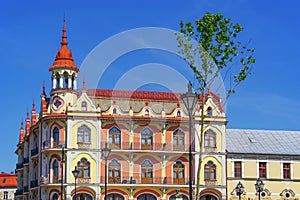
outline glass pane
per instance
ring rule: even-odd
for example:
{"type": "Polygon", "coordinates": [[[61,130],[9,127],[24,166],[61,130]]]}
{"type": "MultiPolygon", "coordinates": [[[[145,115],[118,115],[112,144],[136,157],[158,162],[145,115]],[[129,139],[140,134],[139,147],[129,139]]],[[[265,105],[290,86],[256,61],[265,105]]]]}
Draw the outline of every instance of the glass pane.
{"type": "Polygon", "coordinates": [[[184,172],[185,171],[181,170],[179,172],[179,178],[184,178],[184,172]]]}
{"type": "Polygon", "coordinates": [[[89,133],[85,133],[85,140],[84,141],[89,143],[90,141],[90,134],[89,133]]]}
{"type": "Polygon", "coordinates": [[[89,176],[89,168],[87,167],[85,167],[84,172],[84,176],[87,177],[89,176]]]}
{"type": "Polygon", "coordinates": [[[149,136],[148,139],[148,144],[152,144],[152,136],[149,136]]]}
{"type": "Polygon", "coordinates": [[[152,169],[148,169],[148,178],[152,178],[152,169]]]}
{"type": "Polygon", "coordinates": [[[113,135],[110,135],[109,138],[109,143],[112,144],[114,143],[114,139],[113,135]]]}
{"type": "Polygon", "coordinates": [[[173,178],[178,178],[177,171],[175,169],[173,172],[173,178]]]}
{"type": "Polygon", "coordinates": [[[142,178],[145,178],[146,176],[146,169],[142,169],[142,178]]]}
{"type": "Polygon", "coordinates": [[[141,141],[141,142],[144,146],[146,143],[146,138],[142,138],[141,141]]]}
{"type": "Polygon", "coordinates": [[[83,133],[79,132],[78,131],[78,135],[77,142],[83,142],[83,133]]]}
{"type": "Polygon", "coordinates": [[[176,137],[173,138],[173,143],[174,145],[178,145],[178,138],[176,137]]]}
{"type": "Polygon", "coordinates": [[[181,137],[180,140],[180,145],[184,145],[184,138],[181,137]]]}

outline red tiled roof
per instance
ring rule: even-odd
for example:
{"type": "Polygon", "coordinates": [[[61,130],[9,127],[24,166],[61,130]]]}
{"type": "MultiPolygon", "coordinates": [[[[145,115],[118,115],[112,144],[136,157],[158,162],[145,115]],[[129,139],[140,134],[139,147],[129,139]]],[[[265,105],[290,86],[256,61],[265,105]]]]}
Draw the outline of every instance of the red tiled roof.
{"type": "Polygon", "coordinates": [[[16,187],[17,185],[17,176],[15,174],[11,174],[1,173],[0,176],[0,187],[16,187]]]}
{"type": "MultiPolygon", "coordinates": [[[[175,92],[160,92],[146,91],[142,91],[134,90],[136,91],[128,90],[119,90],[97,89],[92,89],[87,91],[87,94],[94,97],[99,98],[120,99],[140,100],[159,101],[180,102],[181,102],[181,96],[180,98],[181,93],[175,92]]],[[[215,94],[210,92],[209,94],[206,94],[206,98],[211,97],[214,103],[218,106],[220,111],[223,112],[223,109],[221,101],[219,96],[215,94]]],[[[202,97],[203,96],[199,95],[199,100],[197,101],[201,102],[202,97]]]]}

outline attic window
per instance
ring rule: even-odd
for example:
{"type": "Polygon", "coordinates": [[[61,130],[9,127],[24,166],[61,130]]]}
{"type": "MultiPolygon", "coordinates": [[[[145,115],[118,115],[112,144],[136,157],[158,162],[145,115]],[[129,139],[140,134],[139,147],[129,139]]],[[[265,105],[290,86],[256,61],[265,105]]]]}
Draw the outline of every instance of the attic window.
{"type": "Polygon", "coordinates": [[[6,178],[3,178],[2,183],[6,183],[6,178]]]}
{"type": "Polygon", "coordinates": [[[149,115],[149,110],[147,108],[145,111],[145,115],[149,115]]]}
{"type": "Polygon", "coordinates": [[[181,116],[181,112],[179,111],[177,111],[177,117],[180,117],[181,116]]]}
{"type": "Polygon", "coordinates": [[[256,142],[255,138],[251,137],[248,137],[249,141],[252,143],[256,143],[256,142]]]}
{"type": "Polygon", "coordinates": [[[207,109],[207,114],[208,116],[212,116],[212,109],[213,108],[209,107],[207,109]]]}
{"type": "Polygon", "coordinates": [[[87,104],[84,100],[81,104],[81,110],[83,111],[87,111],[87,104]]]}
{"type": "Polygon", "coordinates": [[[113,114],[117,114],[117,109],[115,107],[113,110],[113,114]]]}

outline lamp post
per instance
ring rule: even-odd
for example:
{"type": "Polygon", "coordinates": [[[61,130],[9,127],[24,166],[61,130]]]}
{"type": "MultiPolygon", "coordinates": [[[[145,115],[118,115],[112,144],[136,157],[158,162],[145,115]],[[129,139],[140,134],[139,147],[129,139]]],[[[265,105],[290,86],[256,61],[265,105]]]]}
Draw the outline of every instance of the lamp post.
{"type": "Polygon", "coordinates": [[[103,157],[105,161],[105,195],[104,200],[106,200],[107,194],[107,160],[111,151],[111,150],[112,149],[108,148],[107,143],[106,141],[105,146],[106,147],[101,150],[103,154],[103,157]]]}
{"type": "Polygon", "coordinates": [[[236,187],[235,189],[236,193],[236,194],[239,198],[239,200],[241,200],[241,196],[244,192],[244,187],[240,181],[239,182],[236,187]]]}
{"type": "Polygon", "coordinates": [[[72,172],[73,175],[75,179],[75,200],[77,200],[76,186],[76,181],[80,171],[76,169],[78,168],[75,166],[75,168],[72,172]]]}
{"type": "Polygon", "coordinates": [[[258,178],[255,185],[255,188],[258,193],[258,196],[259,200],[260,200],[260,194],[263,190],[264,189],[264,185],[263,181],[259,178],[258,178]]]}
{"type": "Polygon", "coordinates": [[[192,117],[193,111],[196,105],[198,99],[198,95],[197,93],[193,93],[192,89],[192,85],[191,82],[189,82],[188,87],[188,92],[185,93],[181,95],[181,98],[188,112],[189,118],[189,200],[193,200],[192,195],[193,192],[192,187],[192,117]]]}
{"type": "Polygon", "coordinates": [[[58,146],[62,148],[61,155],[62,153],[61,166],[61,200],[63,200],[63,191],[64,175],[64,163],[65,161],[64,156],[65,158],[64,153],[65,153],[64,150],[64,144],[58,144],[60,145],[58,146]]]}

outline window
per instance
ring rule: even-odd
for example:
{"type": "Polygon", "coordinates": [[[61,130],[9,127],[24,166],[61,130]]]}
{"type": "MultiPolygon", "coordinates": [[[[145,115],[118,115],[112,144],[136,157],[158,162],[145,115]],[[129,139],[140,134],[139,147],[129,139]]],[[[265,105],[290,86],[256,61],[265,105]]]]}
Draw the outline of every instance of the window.
{"type": "Polygon", "coordinates": [[[121,183],[121,164],[117,162],[118,161],[114,159],[110,162],[112,163],[109,163],[108,168],[108,183],[121,183]]]}
{"type": "Polygon", "coordinates": [[[122,195],[118,194],[109,194],[107,195],[108,199],[109,200],[124,200],[124,197],[122,195]]]}
{"type": "Polygon", "coordinates": [[[55,192],[52,196],[51,200],[58,200],[59,199],[59,195],[56,193],[55,192]]]}
{"type": "Polygon", "coordinates": [[[234,161],[234,177],[237,178],[241,178],[242,176],[242,163],[240,161],[236,161],[235,163],[234,161]]]}
{"type": "Polygon", "coordinates": [[[266,162],[259,162],[259,178],[266,178],[267,169],[266,168],[266,162]]]}
{"type": "Polygon", "coordinates": [[[148,160],[145,160],[141,165],[141,177],[142,175],[141,183],[153,183],[153,167],[152,163],[148,160]]]}
{"type": "Polygon", "coordinates": [[[181,116],[181,112],[179,111],[177,111],[177,117],[180,117],[181,116]]]}
{"type": "Polygon", "coordinates": [[[207,109],[207,114],[208,116],[212,116],[212,109],[213,108],[209,107],[207,109]]]}
{"type": "Polygon", "coordinates": [[[74,194],[73,199],[74,200],[93,200],[93,198],[90,194],[84,193],[80,193],[78,194],[77,192],[76,196],[76,198],[74,194]]]}
{"type": "Polygon", "coordinates": [[[117,109],[115,108],[113,108],[113,114],[117,114],[117,109]]]}
{"type": "Polygon", "coordinates": [[[56,126],[53,130],[53,148],[58,148],[59,140],[59,128],[57,127],[56,126]]]}
{"type": "Polygon", "coordinates": [[[283,163],[283,179],[291,179],[291,168],[290,163],[283,163]]]}
{"type": "Polygon", "coordinates": [[[178,129],[174,131],[173,134],[173,150],[179,150],[183,151],[184,149],[185,142],[183,141],[185,140],[184,136],[184,132],[178,129]]]}
{"type": "Polygon", "coordinates": [[[77,168],[79,171],[78,178],[90,178],[90,164],[87,160],[86,158],[82,158],[77,164],[77,168]]]}
{"type": "Polygon", "coordinates": [[[149,115],[149,110],[147,108],[145,111],[145,115],[149,115]]]}
{"type": "Polygon", "coordinates": [[[206,165],[205,163],[204,176],[204,180],[214,180],[212,181],[216,180],[216,166],[212,161],[208,161],[206,165]]]}
{"type": "Polygon", "coordinates": [[[3,178],[2,183],[5,184],[6,182],[6,178],[3,178]]]}
{"type": "Polygon", "coordinates": [[[173,184],[184,184],[185,177],[184,174],[185,174],[184,165],[180,162],[182,161],[177,161],[173,166],[173,184]]]}
{"type": "Polygon", "coordinates": [[[91,140],[90,135],[90,127],[89,129],[86,125],[82,125],[84,126],[79,127],[77,133],[77,143],[90,143],[91,140]]]}
{"type": "Polygon", "coordinates": [[[157,200],[157,199],[154,195],[150,194],[142,194],[138,196],[137,200],[157,200]]]}
{"type": "Polygon", "coordinates": [[[146,128],[142,130],[141,133],[141,146],[143,150],[152,150],[153,148],[153,132],[148,128],[146,128]]]}
{"type": "Polygon", "coordinates": [[[81,104],[81,110],[83,111],[87,111],[87,104],[84,100],[81,104]]]}
{"type": "Polygon", "coordinates": [[[59,173],[59,164],[57,160],[54,160],[52,165],[53,173],[52,179],[52,183],[58,183],[59,173]]]}
{"type": "Polygon", "coordinates": [[[205,132],[204,137],[204,144],[205,148],[216,148],[216,136],[215,132],[211,131],[213,130],[209,130],[205,132]]]}
{"type": "Polygon", "coordinates": [[[118,128],[114,127],[110,129],[109,132],[109,140],[110,148],[115,149],[120,149],[121,145],[121,132],[118,128]]]}
{"type": "Polygon", "coordinates": [[[8,199],[8,191],[4,191],[4,194],[3,199],[8,199]]]}

